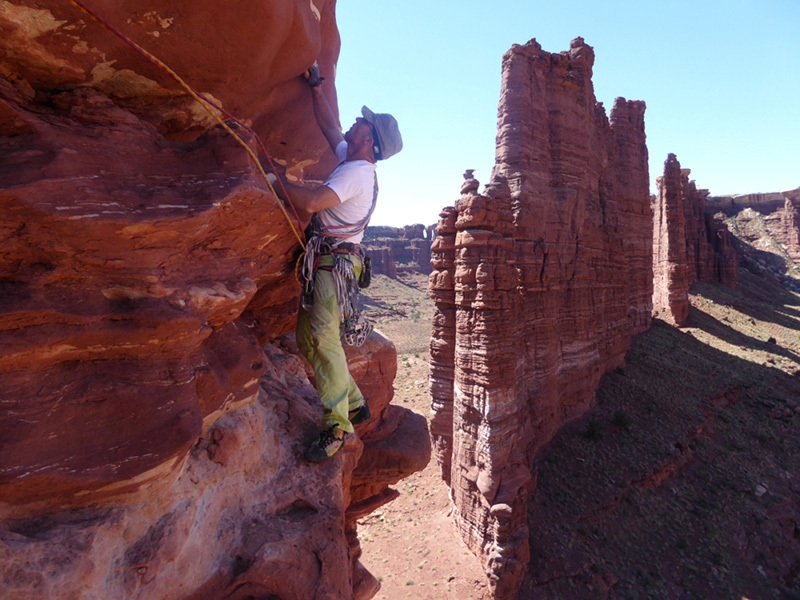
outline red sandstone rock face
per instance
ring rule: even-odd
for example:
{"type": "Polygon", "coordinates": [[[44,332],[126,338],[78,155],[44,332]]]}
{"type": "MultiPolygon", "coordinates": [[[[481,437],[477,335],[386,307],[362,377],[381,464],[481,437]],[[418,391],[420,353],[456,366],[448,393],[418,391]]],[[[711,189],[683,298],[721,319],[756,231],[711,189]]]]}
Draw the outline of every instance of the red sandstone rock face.
{"type": "Polygon", "coordinates": [[[732,237],[726,225],[715,220],[713,216],[706,212],[706,230],[708,237],[708,242],[713,249],[714,265],[713,277],[707,280],[718,282],[729,287],[735,287],[737,282],[738,256],[732,242],[732,237]]]}
{"type": "Polygon", "coordinates": [[[736,278],[736,255],[726,226],[716,222],[706,209],[707,190],[698,190],[694,182],[689,180],[690,169],[682,169],[675,155],[670,153],[664,167],[664,175],[658,179],[658,194],[653,201],[654,224],[653,245],[653,274],[654,280],[653,307],[666,320],[680,327],[687,321],[689,308],[688,295],[690,286],[697,281],[716,281],[735,288],[736,278]]]}
{"type": "Polygon", "coordinates": [[[377,246],[370,243],[368,251],[372,261],[372,273],[376,275],[381,274],[396,280],[398,276],[391,246],[377,246]]]}
{"type": "Polygon", "coordinates": [[[18,505],[54,498],[86,503],[125,491],[112,484],[141,477],[134,488],[172,473],[202,430],[228,406],[254,395],[262,365],[258,343],[237,320],[260,288],[283,287],[265,324],[276,336],[291,329],[297,286],[285,285],[297,243],[275,200],[264,188],[242,150],[227,137],[214,132],[187,146],[161,143],[155,129],[94,91],[63,92],[52,99],[53,108],[18,98],[6,81],[0,83],[7,106],[29,131],[4,139],[0,209],[4,238],[0,264],[4,290],[0,320],[4,339],[0,365],[7,383],[0,423],[3,438],[0,501],[18,505]]]}
{"type": "Polygon", "coordinates": [[[221,416],[181,459],[174,482],[132,502],[48,514],[38,518],[5,519],[0,547],[0,595],[4,598],[72,598],[80,596],[102,598],[218,600],[222,598],[274,597],[289,598],[350,598],[356,588],[374,592],[376,582],[357,562],[360,551],[355,533],[355,520],[368,510],[394,498],[387,486],[425,465],[429,454],[426,431],[417,421],[421,418],[401,408],[389,406],[396,356],[392,343],[374,335],[353,359],[355,377],[368,392],[374,412],[392,415],[359,427],[360,438],[352,435],[339,457],[321,465],[306,463],[301,457],[306,444],[315,437],[322,410],[299,357],[287,351],[287,343],[267,344],[259,354],[265,373],[251,400],[221,416]],[[408,442],[420,442],[410,453],[408,442]]]}
{"type": "Polygon", "coordinates": [[[795,205],[789,197],[785,197],[783,210],[780,215],[780,238],[786,242],[787,252],[794,262],[800,265],[800,213],[795,205]]]}
{"type": "MultiPolygon", "coordinates": [[[[69,598],[87,594],[97,598],[348,597],[369,598],[375,583],[359,564],[354,514],[392,498],[387,486],[428,462],[425,443],[408,449],[396,439],[427,439],[425,423],[389,405],[396,355],[391,344],[377,335],[351,359],[377,416],[334,462],[314,467],[297,460],[317,432],[320,414],[298,359],[264,343],[294,330],[299,289],[294,276],[299,224],[285,213],[245,151],[167,77],[68,2],[0,1],[0,377],[4,384],[0,396],[0,597],[69,598]]],[[[327,144],[314,126],[307,89],[297,76],[318,56],[334,101],[333,72],[339,45],[332,1],[275,1],[261,6],[142,1],[122,4],[100,0],[91,7],[258,131],[272,156],[282,159],[296,174],[313,174],[327,144]]],[[[258,150],[253,135],[239,128],[246,146],[258,150]]]]}
{"type": "Polygon", "coordinates": [[[496,162],[491,181],[482,195],[477,180],[467,179],[456,207],[443,210],[432,249],[431,293],[436,303],[431,345],[432,435],[436,457],[450,486],[456,523],[468,545],[483,559],[495,598],[514,598],[528,561],[527,499],[534,456],[562,424],[583,414],[591,405],[598,380],[606,370],[622,363],[632,335],[649,328],[651,311],[652,217],[649,202],[643,103],[617,99],[610,120],[595,99],[591,79],[594,53],[579,37],[567,53],[545,53],[535,41],[511,49],[504,58],[496,162]]]}
{"type": "Polygon", "coordinates": [[[658,194],[653,205],[654,219],[653,266],[654,284],[653,307],[666,309],[665,316],[679,326],[685,323],[689,310],[688,295],[690,283],[688,269],[686,245],[686,216],[683,203],[681,167],[674,154],[670,154],[664,166],[664,175],[658,179],[658,194]]]}
{"type": "Polygon", "coordinates": [[[800,188],[779,192],[744,194],[729,196],[709,196],[707,203],[709,209],[723,212],[730,216],[749,208],[765,215],[772,214],[784,208],[787,199],[796,205],[800,202],[800,188]]]}
{"type": "Polygon", "coordinates": [[[710,191],[703,189],[698,190],[694,181],[689,179],[690,169],[681,169],[681,187],[685,220],[687,274],[690,286],[698,280],[705,281],[711,281],[715,280],[714,271],[714,256],[713,249],[708,240],[705,203],[710,191]]]}
{"type": "MultiPolygon", "coordinates": [[[[340,42],[335,20],[335,0],[277,0],[256,5],[247,2],[203,3],[187,0],[138,0],[121,4],[112,0],[97,0],[85,3],[124,34],[163,61],[198,91],[215,99],[231,113],[253,124],[264,140],[272,156],[285,159],[291,164],[313,164],[327,147],[313,120],[308,118],[311,100],[298,76],[318,59],[324,75],[332,82],[340,42]]],[[[24,81],[35,90],[70,90],[80,86],[96,89],[173,139],[192,139],[216,123],[177,83],[72,4],[58,1],[11,0],[0,7],[0,55],[4,56],[0,71],[5,78],[24,81]]],[[[335,87],[325,86],[335,105],[335,87]]]]}

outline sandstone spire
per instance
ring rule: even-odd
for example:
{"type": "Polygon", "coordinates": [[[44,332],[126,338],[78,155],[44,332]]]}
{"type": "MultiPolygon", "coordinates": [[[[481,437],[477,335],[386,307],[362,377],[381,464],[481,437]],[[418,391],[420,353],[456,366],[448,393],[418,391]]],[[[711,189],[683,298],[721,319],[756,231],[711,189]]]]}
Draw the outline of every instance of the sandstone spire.
{"type": "Polygon", "coordinates": [[[432,434],[436,457],[450,486],[456,523],[467,543],[482,558],[495,598],[514,598],[528,562],[527,494],[533,485],[532,458],[562,424],[583,414],[592,403],[594,391],[603,372],[622,363],[632,335],[649,328],[651,311],[652,218],[649,205],[647,155],[644,128],[644,103],[616,99],[610,121],[594,96],[592,84],[593,49],[577,37],[566,52],[547,54],[535,40],[511,48],[504,57],[495,164],[490,182],[481,194],[471,175],[456,205],[443,211],[432,250],[431,292],[436,304],[431,346],[432,434]]]}
{"type": "Polygon", "coordinates": [[[658,193],[653,200],[654,225],[653,236],[653,306],[661,318],[678,326],[685,325],[689,314],[689,288],[695,281],[715,281],[733,287],[736,282],[736,259],[727,228],[724,224],[716,222],[706,211],[707,190],[697,188],[694,181],[689,180],[690,169],[682,169],[675,154],[669,154],[664,164],[664,174],[657,179],[658,193]]]}

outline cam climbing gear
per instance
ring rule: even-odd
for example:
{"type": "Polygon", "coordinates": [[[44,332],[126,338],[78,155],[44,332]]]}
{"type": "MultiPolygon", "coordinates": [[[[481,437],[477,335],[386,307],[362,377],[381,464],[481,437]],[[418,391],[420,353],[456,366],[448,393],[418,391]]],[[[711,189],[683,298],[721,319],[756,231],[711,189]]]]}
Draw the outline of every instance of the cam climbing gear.
{"type": "Polygon", "coordinates": [[[373,325],[362,316],[358,299],[359,285],[352,259],[353,255],[359,257],[363,266],[364,260],[360,245],[345,243],[323,235],[316,233],[309,237],[301,268],[301,278],[303,285],[301,304],[305,310],[312,310],[314,295],[314,275],[320,270],[329,271],[333,277],[337,300],[341,313],[341,320],[340,324],[345,341],[348,345],[361,346],[373,330],[373,325]],[[332,256],[333,265],[319,265],[322,256],[332,256]]]}
{"type": "Polygon", "coordinates": [[[361,273],[359,277],[358,284],[360,289],[364,289],[368,287],[371,283],[372,270],[371,263],[371,257],[367,254],[365,250],[362,250],[362,269],[361,273]]]}

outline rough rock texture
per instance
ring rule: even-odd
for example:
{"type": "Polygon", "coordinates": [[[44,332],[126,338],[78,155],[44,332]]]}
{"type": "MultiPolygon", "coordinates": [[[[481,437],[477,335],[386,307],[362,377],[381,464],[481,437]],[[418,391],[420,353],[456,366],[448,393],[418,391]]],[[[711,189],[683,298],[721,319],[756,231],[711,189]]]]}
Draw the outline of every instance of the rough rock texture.
{"type": "Polygon", "coordinates": [[[0,501],[19,506],[54,497],[60,506],[69,498],[80,504],[119,494],[118,481],[134,481],[133,489],[172,476],[203,429],[230,406],[254,394],[263,365],[255,338],[238,319],[261,289],[270,291],[272,312],[262,325],[276,336],[291,330],[297,287],[285,284],[297,243],[274,198],[265,192],[241,149],[228,138],[213,133],[187,146],[159,145],[155,130],[92,89],[58,94],[59,107],[17,105],[14,112],[31,127],[27,133],[4,139],[0,215],[2,222],[2,352],[0,364],[5,382],[0,423],[4,443],[0,452],[0,501]]]}
{"type": "MultiPolygon", "coordinates": [[[[241,1],[199,4],[191,0],[137,0],[123,4],[110,0],[94,0],[88,6],[183,77],[194,89],[216,100],[229,112],[253,124],[274,157],[282,158],[298,169],[316,163],[327,147],[313,120],[308,118],[311,100],[298,76],[317,59],[324,74],[332,84],[340,43],[333,0],[277,0],[256,5],[241,1]]],[[[71,3],[52,0],[0,0],[0,57],[0,74],[9,80],[22,79],[35,90],[67,90],[79,87],[92,87],[151,124],[170,139],[191,139],[212,127],[215,122],[173,79],[146,60],[71,3]]],[[[333,157],[326,153],[327,162],[314,172],[326,175],[333,157]]],[[[335,102],[335,89],[331,84],[325,88],[335,102]]]]}
{"type": "Polygon", "coordinates": [[[800,215],[797,210],[800,205],[800,188],[783,192],[713,197],[708,199],[708,211],[721,213],[728,217],[728,222],[747,246],[738,248],[746,261],[762,263],[781,281],[794,289],[798,289],[797,276],[797,267],[800,263],[800,215]],[[771,259],[767,254],[775,254],[771,259]]]}
{"type": "Polygon", "coordinates": [[[368,392],[373,411],[383,417],[359,428],[359,437],[351,437],[340,456],[322,465],[311,465],[300,458],[305,447],[316,435],[321,409],[298,356],[287,352],[292,340],[266,345],[260,356],[266,373],[245,404],[216,420],[181,459],[175,482],[116,503],[5,520],[0,535],[0,595],[4,598],[69,598],[204,599],[268,597],[295,598],[370,598],[379,585],[357,562],[360,551],[355,533],[355,519],[394,497],[388,486],[427,463],[427,436],[423,418],[400,407],[389,406],[396,363],[393,344],[376,335],[351,358],[354,375],[368,392]],[[408,452],[407,441],[415,441],[416,452],[408,452]]]}
{"type": "Polygon", "coordinates": [[[742,266],[794,291],[800,291],[800,216],[797,211],[800,206],[800,189],[780,193],[754,194],[743,196],[709,198],[708,213],[714,212],[717,219],[723,218],[732,234],[732,241],[742,266]]]}
{"type": "Polygon", "coordinates": [[[363,244],[372,258],[373,274],[382,274],[396,280],[398,270],[409,269],[426,274],[431,273],[431,241],[433,237],[435,226],[426,227],[420,223],[399,228],[384,226],[368,227],[365,236],[363,244]],[[398,262],[403,265],[398,268],[398,262]]]}
{"type": "Polygon", "coordinates": [[[535,455],[562,424],[583,414],[592,405],[594,392],[604,371],[622,364],[632,336],[649,328],[652,308],[652,231],[644,125],[644,102],[616,100],[610,120],[595,99],[591,80],[594,51],[578,37],[567,52],[548,54],[534,41],[513,48],[504,56],[496,160],[491,181],[480,195],[478,182],[467,175],[456,207],[443,210],[432,249],[431,293],[436,304],[431,345],[432,435],[435,453],[450,488],[456,523],[468,545],[482,558],[495,598],[514,598],[529,558],[526,500],[532,486],[531,469],[535,455]]]}
{"type": "Polygon", "coordinates": [[[737,277],[738,255],[734,246],[732,236],[726,225],[706,211],[705,215],[707,239],[712,246],[714,259],[714,269],[713,274],[709,279],[699,278],[704,281],[716,281],[728,287],[735,288],[737,283],[737,277]]]}
{"type": "Polygon", "coordinates": [[[670,154],[665,162],[663,176],[657,179],[658,191],[653,208],[654,217],[653,276],[654,281],[653,304],[655,309],[663,309],[665,318],[669,318],[677,325],[682,325],[688,317],[689,309],[688,293],[690,284],[687,256],[686,216],[683,203],[681,167],[674,154],[670,154]]]}
{"type": "Polygon", "coordinates": [[[376,275],[381,274],[393,279],[397,279],[398,274],[393,252],[391,246],[383,245],[375,245],[370,243],[365,245],[371,260],[372,273],[376,275]]]}
{"type": "MultiPolygon", "coordinates": [[[[714,252],[709,240],[706,228],[705,201],[710,192],[706,189],[697,189],[695,182],[689,179],[690,169],[681,168],[681,185],[684,215],[685,215],[686,257],[687,273],[690,285],[698,281],[711,281],[715,279],[714,272],[714,252]]],[[[654,248],[656,242],[654,237],[654,248]]]]}
{"type": "Polygon", "coordinates": [[[780,224],[778,229],[780,238],[785,241],[787,252],[794,262],[800,264],[800,213],[795,203],[789,197],[785,197],[783,210],[780,214],[780,224]]]}
{"type": "Polygon", "coordinates": [[[653,306],[661,318],[678,326],[684,325],[688,317],[689,305],[688,295],[690,286],[697,281],[716,281],[733,288],[736,284],[736,256],[727,227],[715,219],[706,209],[707,190],[698,190],[694,182],[689,180],[690,169],[682,169],[675,155],[670,153],[665,163],[663,176],[657,178],[658,192],[653,199],[654,228],[653,233],[653,306]]]}
{"type": "MultiPolygon", "coordinates": [[[[401,440],[427,437],[424,421],[389,406],[396,353],[390,343],[377,337],[352,357],[377,416],[338,460],[316,468],[297,461],[321,419],[297,359],[266,343],[294,330],[299,288],[294,276],[301,224],[286,214],[246,152],[168,77],[68,2],[0,1],[0,380],[0,527],[3,598],[73,598],[83,589],[93,597],[132,598],[369,597],[377,585],[359,566],[354,515],[393,497],[387,486],[424,465],[428,446],[406,447],[401,440]]],[[[276,1],[257,7],[240,3],[212,5],[146,0],[123,4],[100,0],[92,8],[172,67],[200,91],[255,127],[271,156],[285,163],[290,173],[312,177],[333,159],[313,122],[308,91],[298,76],[318,56],[334,102],[333,73],[339,45],[332,1],[276,1]]],[[[257,150],[253,133],[238,129],[247,147],[257,150]]]]}

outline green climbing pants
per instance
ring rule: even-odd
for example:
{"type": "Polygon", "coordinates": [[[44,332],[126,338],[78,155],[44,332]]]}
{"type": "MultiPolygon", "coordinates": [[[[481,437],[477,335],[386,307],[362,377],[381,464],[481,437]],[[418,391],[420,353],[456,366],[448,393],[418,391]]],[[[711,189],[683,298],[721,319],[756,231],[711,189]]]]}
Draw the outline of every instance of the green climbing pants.
{"type": "MultiPolygon", "coordinates": [[[[363,396],[349,371],[340,333],[341,313],[336,294],[336,288],[332,272],[319,268],[314,275],[314,290],[313,303],[310,311],[300,308],[296,332],[298,347],[314,369],[317,391],[324,408],[323,426],[326,429],[336,424],[347,433],[353,433],[353,427],[348,418],[348,412],[357,408],[364,402],[363,396]]],[[[349,258],[354,265],[356,277],[360,275],[362,264],[359,255],[350,255],[349,258]]],[[[333,266],[333,257],[329,255],[322,255],[319,261],[319,267],[333,266]]]]}

